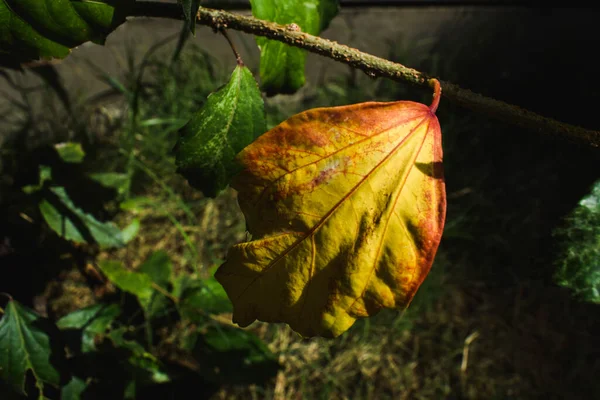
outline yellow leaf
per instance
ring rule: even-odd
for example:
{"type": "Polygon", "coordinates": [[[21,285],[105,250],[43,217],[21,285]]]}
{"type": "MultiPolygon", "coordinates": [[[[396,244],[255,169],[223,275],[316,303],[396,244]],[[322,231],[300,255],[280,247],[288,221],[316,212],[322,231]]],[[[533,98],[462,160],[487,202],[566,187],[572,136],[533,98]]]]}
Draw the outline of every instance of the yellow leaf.
{"type": "Polygon", "coordinates": [[[224,287],[234,306],[233,321],[245,327],[256,320],[285,323],[305,337],[318,336],[335,337],[346,331],[359,318],[373,315],[383,308],[406,308],[431,267],[443,230],[446,206],[442,164],[441,130],[435,112],[441,94],[436,80],[436,91],[432,106],[406,101],[386,103],[372,102],[339,107],[314,109],[297,114],[261,136],[237,156],[244,169],[233,182],[252,240],[232,247],[215,276],[224,287]]]}

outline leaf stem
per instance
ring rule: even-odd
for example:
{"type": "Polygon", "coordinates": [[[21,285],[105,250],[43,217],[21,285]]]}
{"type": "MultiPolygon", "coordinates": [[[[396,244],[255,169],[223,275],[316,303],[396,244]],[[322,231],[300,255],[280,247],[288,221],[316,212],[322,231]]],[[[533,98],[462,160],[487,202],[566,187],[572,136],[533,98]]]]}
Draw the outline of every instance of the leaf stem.
{"type": "Polygon", "coordinates": [[[229,45],[233,52],[236,58],[237,65],[241,67],[245,65],[244,64],[242,59],[239,53],[237,52],[236,48],[228,34],[226,29],[220,29],[220,31],[224,37],[225,37],[229,44],[229,45]]]}
{"type": "MultiPolygon", "coordinates": [[[[216,30],[232,29],[282,42],[292,46],[298,47],[349,65],[364,72],[371,77],[381,77],[425,87],[429,86],[432,78],[426,74],[398,63],[393,62],[323,38],[288,28],[287,26],[221,10],[200,7],[197,16],[197,23],[209,26],[216,30]]],[[[458,105],[499,120],[536,132],[568,140],[596,148],[600,148],[600,131],[590,130],[548,118],[511,104],[481,95],[448,82],[440,81],[444,97],[458,105]]],[[[184,19],[180,5],[152,1],[137,2],[130,16],[159,17],[177,19],[184,19]]]]}

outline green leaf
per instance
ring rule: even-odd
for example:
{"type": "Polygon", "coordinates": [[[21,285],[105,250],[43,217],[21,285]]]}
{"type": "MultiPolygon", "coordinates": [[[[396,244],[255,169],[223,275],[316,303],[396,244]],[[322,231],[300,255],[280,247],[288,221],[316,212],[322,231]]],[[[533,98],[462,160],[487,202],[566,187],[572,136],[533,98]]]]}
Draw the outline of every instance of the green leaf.
{"type": "Polygon", "coordinates": [[[24,62],[40,59],[63,58],[70,54],[70,49],[84,42],[89,41],[102,44],[108,34],[124,21],[127,13],[134,4],[134,0],[123,0],[119,1],[109,0],[82,1],[78,0],[1,0],[0,5],[0,65],[15,67],[24,62]]]}
{"type": "Polygon", "coordinates": [[[80,143],[72,142],[64,142],[53,145],[55,149],[62,160],[67,163],[81,163],[85,157],[85,153],[80,143]]]}
{"type": "Polygon", "coordinates": [[[6,306],[4,315],[0,322],[0,377],[14,387],[19,393],[26,394],[24,386],[27,372],[30,371],[35,379],[36,385],[41,394],[46,383],[57,387],[61,378],[58,371],[51,361],[52,352],[49,335],[44,326],[45,320],[30,309],[12,300],[6,306]]]}
{"type": "Polygon", "coordinates": [[[129,186],[130,182],[130,175],[123,173],[119,173],[110,172],[106,173],[92,173],[88,175],[90,179],[94,180],[100,184],[105,187],[114,189],[119,195],[123,195],[127,190],[129,186]]]}
{"type": "Polygon", "coordinates": [[[276,357],[262,341],[252,333],[238,328],[220,326],[209,328],[200,336],[193,352],[196,358],[202,361],[201,366],[203,374],[206,378],[215,381],[226,381],[230,384],[245,384],[262,382],[275,375],[279,367],[276,357]]]}
{"type": "Polygon", "coordinates": [[[142,384],[147,383],[164,383],[170,381],[170,377],[159,360],[149,352],[138,342],[134,340],[125,339],[128,330],[125,326],[111,331],[108,336],[113,343],[115,347],[119,347],[128,350],[130,354],[128,362],[135,372],[144,372],[143,376],[139,376],[139,374],[135,374],[142,384]]]}
{"type": "Polygon", "coordinates": [[[99,263],[99,268],[107,278],[121,290],[132,294],[138,298],[138,300],[144,309],[147,309],[152,297],[153,290],[151,277],[146,274],[126,269],[120,262],[116,261],[104,260],[99,263]]]}
{"type": "Polygon", "coordinates": [[[555,277],[558,284],[571,289],[578,298],[587,301],[600,304],[600,181],[597,181],[589,195],[585,196],[567,218],[564,226],[556,230],[554,235],[560,244],[561,251],[557,261],[558,268],[555,277]]]}
{"type": "Polygon", "coordinates": [[[58,328],[62,330],[73,329],[82,329],[81,344],[81,352],[86,353],[91,352],[96,350],[95,341],[96,337],[104,335],[114,321],[121,313],[121,309],[118,304],[95,304],[90,306],[73,312],[63,317],[57,321],[58,328]]]}
{"type": "MultiPolygon", "coordinates": [[[[172,265],[169,256],[163,251],[157,251],[150,255],[146,261],[140,266],[139,271],[148,275],[155,284],[162,288],[165,292],[169,292],[169,288],[171,281],[172,265]]],[[[165,295],[154,289],[147,306],[147,315],[151,317],[158,315],[163,312],[169,303],[169,302],[165,295]]]]}
{"type": "Polygon", "coordinates": [[[151,198],[142,196],[133,197],[121,202],[119,206],[121,210],[125,211],[129,211],[138,213],[150,207],[154,206],[155,200],[151,198]]]}
{"type": "Polygon", "coordinates": [[[184,17],[184,22],[187,27],[191,33],[195,35],[196,17],[198,9],[200,4],[200,0],[179,0],[179,3],[182,5],[184,17]]]}
{"type": "Polygon", "coordinates": [[[39,204],[39,208],[45,220],[51,229],[55,231],[58,235],[68,240],[72,240],[79,243],[97,243],[101,248],[122,247],[132,238],[132,229],[135,233],[135,226],[127,231],[125,233],[112,223],[99,221],[92,215],[85,212],[74,204],[68,195],[64,187],[51,187],[45,197],[39,204]]]}
{"type": "MultiPolygon", "coordinates": [[[[292,94],[305,84],[304,74],[306,54],[304,50],[261,37],[256,37],[257,43],[261,50],[260,72],[262,89],[269,95],[280,93],[292,94]]],[[[303,1],[287,0],[251,0],[253,16],[257,18],[282,24],[296,24],[303,32],[316,35],[326,28],[338,11],[338,0],[307,0],[303,1]]]]}
{"type": "Polygon", "coordinates": [[[227,186],[232,176],[240,170],[234,159],[237,153],[266,130],[263,101],[255,80],[248,68],[241,66],[237,66],[226,85],[209,96],[205,104],[180,131],[179,139],[175,148],[178,171],[184,175],[192,185],[202,190],[205,195],[213,197],[227,186]]]}
{"type": "Polygon", "coordinates": [[[66,385],[62,387],[61,392],[61,400],[80,400],[82,395],[85,390],[87,386],[86,382],[80,378],[73,376],[70,381],[66,385]]]}
{"type": "Polygon", "coordinates": [[[168,303],[164,294],[156,290],[153,285],[159,285],[164,291],[168,291],[171,271],[171,261],[165,253],[161,252],[156,252],[141,266],[139,271],[132,271],[127,269],[119,261],[103,261],[99,263],[99,267],[106,277],[121,290],[136,296],[145,313],[146,317],[150,318],[162,312],[168,303]]]}
{"type": "Polygon", "coordinates": [[[43,188],[44,183],[52,179],[52,171],[51,167],[43,165],[39,165],[39,183],[35,185],[28,185],[23,187],[22,189],[25,193],[30,194],[37,192],[43,188]]]}
{"type": "Polygon", "coordinates": [[[232,312],[232,304],[223,288],[217,280],[213,277],[201,280],[193,279],[187,276],[180,276],[175,283],[174,293],[180,300],[178,305],[178,309],[183,318],[189,319],[195,321],[199,321],[203,315],[210,314],[219,314],[232,312]]]}

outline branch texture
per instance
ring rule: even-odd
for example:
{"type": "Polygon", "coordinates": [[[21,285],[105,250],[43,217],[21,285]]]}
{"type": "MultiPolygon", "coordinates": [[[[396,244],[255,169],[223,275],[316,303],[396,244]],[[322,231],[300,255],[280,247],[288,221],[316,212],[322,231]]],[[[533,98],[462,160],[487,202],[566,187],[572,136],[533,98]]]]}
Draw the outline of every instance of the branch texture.
{"type": "MultiPolygon", "coordinates": [[[[371,77],[382,77],[419,86],[429,86],[431,77],[426,74],[398,63],[393,62],[326,39],[308,34],[287,26],[221,10],[217,10],[200,7],[197,17],[197,22],[211,27],[216,30],[232,29],[286,43],[349,65],[361,70],[371,77]]],[[[496,119],[522,127],[545,135],[549,135],[594,147],[600,149],[600,131],[595,131],[564,123],[540,115],[516,106],[475,93],[448,82],[440,80],[443,96],[456,104],[496,119]]],[[[137,2],[132,16],[161,17],[180,19],[184,18],[179,5],[153,2],[137,2]]]]}

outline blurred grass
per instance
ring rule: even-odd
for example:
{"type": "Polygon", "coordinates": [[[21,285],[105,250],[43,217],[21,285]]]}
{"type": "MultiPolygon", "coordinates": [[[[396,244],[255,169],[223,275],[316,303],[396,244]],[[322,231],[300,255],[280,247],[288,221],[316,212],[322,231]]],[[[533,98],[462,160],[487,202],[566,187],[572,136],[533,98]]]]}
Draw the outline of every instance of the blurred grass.
{"type": "MultiPolygon", "coordinates": [[[[526,218],[521,208],[536,211],[539,199],[528,195],[544,181],[529,183],[530,170],[504,178],[502,185],[514,185],[519,196],[498,211],[507,187],[496,183],[499,153],[495,157],[489,143],[473,132],[486,130],[489,135],[500,135],[505,127],[457,110],[443,103],[438,114],[443,127],[449,205],[447,227],[433,269],[406,312],[387,311],[358,322],[338,340],[302,339],[284,325],[256,323],[249,328],[258,334],[278,356],[283,369],[268,386],[224,386],[213,399],[263,398],[282,399],[474,399],[599,398],[600,390],[597,377],[600,372],[597,307],[573,300],[567,291],[540,280],[521,269],[537,253],[531,252],[529,239],[540,235],[536,217],[526,218]]],[[[197,46],[186,45],[177,63],[170,63],[172,42],[161,42],[139,60],[130,55],[123,77],[108,76],[96,70],[96,76],[107,84],[107,91],[94,98],[74,101],[74,113],[66,116],[69,124],[57,123],[62,112],[46,91],[53,115],[34,120],[27,118],[31,94],[12,104],[23,111],[21,119],[9,123],[19,127],[13,141],[2,145],[3,154],[32,151],[32,146],[64,140],[81,140],[87,149],[90,170],[127,173],[132,183],[111,210],[120,226],[136,217],[142,218],[142,233],[124,249],[93,254],[96,259],[116,259],[135,266],[155,250],[166,250],[178,271],[201,274],[224,258],[229,245],[245,239],[244,222],[231,189],[215,199],[205,199],[176,174],[172,151],[177,129],[202,105],[209,93],[225,82],[227,72],[197,46]],[[19,149],[14,140],[27,141],[27,149],[19,149]],[[119,201],[130,205],[126,210],[119,209],[119,201]]],[[[302,109],[372,100],[417,99],[428,103],[428,94],[387,81],[371,79],[355,71],[334,80],[317,82],[302,90],[302,96],[267,98],[266,103],[270,127],[302,109]]],[[[80,274],[69,272],[48,282],[45,289],[48,305],[57,316],[79,307],[91,297],[80,274]]],[[[433,75],[451,76],[438,59],[412,46],[394,44],[388,57],[417,67],[425,65],[433,75]]],[[[534,164],[534,177],[553,176],[553,158],[534,164]]],[[[14,167],[2,170],[3,179],[11,179],[26,162],[4,157],[14,167]]]]}

